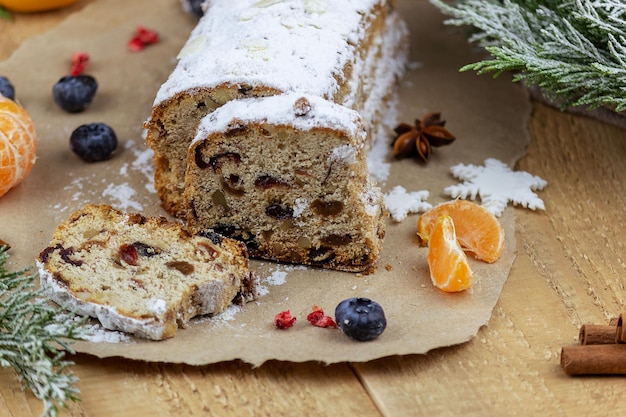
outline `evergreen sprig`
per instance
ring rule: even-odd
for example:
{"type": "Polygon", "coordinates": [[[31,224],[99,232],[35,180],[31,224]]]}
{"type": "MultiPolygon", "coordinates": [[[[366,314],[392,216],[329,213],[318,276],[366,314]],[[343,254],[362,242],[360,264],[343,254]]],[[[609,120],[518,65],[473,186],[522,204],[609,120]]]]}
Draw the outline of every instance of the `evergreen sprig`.
{"type": "Polygon", "coordinates": [[[58,415],[59,407],[67,407],[70,401],[78,401],[80,392],[75,386],[78,379],[69,369],[74,363],[65,359],[66,352],[74,353],[70,346],[71,341],[85,338],[86,333],[84,321],[78,320],[72,314],[65,314],[51,305],[40,289],[35,288],[36,273],[32,274],[26,269],[10,273],[5,267],[8,258],[7,247],[0,247],[0,366],[14,368],[20,379],[44,405],[42,416],[53,417],[58,415]]]}
{"type": "Polygon", "coordinates": [[[604,106],[620,112],[626,110],[626,0],[458,0],[452,4],[439,0],[429,0],[445,14],[451,17],[445,21],[449,25],[470,27],[472,31],[468,38],[486,49],[491,56],[484,60],[463,66],[460,71],[473,70],[480,74],[493,73],[495,77],[505,72],[514,73],[514,81],[522,81],[529,85],[539,87],[550,98],[561,103],[563,107],[580,106],[591,108],[604,106]]]}

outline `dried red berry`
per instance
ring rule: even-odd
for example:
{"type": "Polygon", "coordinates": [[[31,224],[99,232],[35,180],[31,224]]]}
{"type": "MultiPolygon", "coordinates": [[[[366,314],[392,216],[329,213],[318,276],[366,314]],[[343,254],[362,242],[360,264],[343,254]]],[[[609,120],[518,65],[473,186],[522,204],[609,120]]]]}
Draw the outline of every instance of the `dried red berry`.
{"type": "Polygon", "coordinates": [[[138,259],[139,255],[135,246],[131,244],[122,244],[119,249],[119,253],[120,259],[130,265],[137,266],[138,264],[138,259]]]}
{"type": "Polygon", "coordinates": [[[73,76],[81,75],[84,71],[89,62],[89,55],[84,52],[75,52],[72,54],[71,61],[70,74],[73,76]]]}
{"type": "Polygon", "coordinates": [[[313,306],[313,311],[307,315],[307,320],[313,325],[317,327],[321,327],[326,328],[328,327],[333,328],[337,328],[337,325],[334,320],[330,317],[324,314],[323,309],[316,305],[313,306]]]}
{"type": "Polygon", "coordinates": [[[295,324],[296,318],[291,315],[290,310],[286,310],[277,314],[274,318],[274,326],[279,329],[286,329],[291,327],[295,324]]]}
{"type": "Polygon", "coordinates": [[[147,46],[151,44],[157,43],[159,39],[156,31],[148,29],[140,25],[137,28],[135,33],[128,43],[128,47],[130,51],[137,52],[143,50],[147,46]]]}

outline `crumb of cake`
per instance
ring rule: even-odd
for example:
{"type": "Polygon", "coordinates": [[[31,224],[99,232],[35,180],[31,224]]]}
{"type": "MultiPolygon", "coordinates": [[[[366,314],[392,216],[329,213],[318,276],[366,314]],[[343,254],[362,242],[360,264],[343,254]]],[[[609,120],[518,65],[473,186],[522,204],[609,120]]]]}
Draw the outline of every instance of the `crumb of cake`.
{"type": "Polygon", "coordinates": [[[391,271],[393,268],[390,264],[386,264],[385,267],[385,268],[387,271],[391,271]]]}

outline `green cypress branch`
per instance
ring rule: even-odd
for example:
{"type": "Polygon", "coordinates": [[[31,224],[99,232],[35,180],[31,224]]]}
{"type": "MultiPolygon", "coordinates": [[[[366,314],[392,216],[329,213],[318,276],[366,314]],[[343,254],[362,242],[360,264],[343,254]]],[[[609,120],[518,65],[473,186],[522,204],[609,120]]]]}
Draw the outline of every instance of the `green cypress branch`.
{"type": "Polygon", "coordinates": [[[79,379],[68,369],[75,363],[64,359],[66,352],[74,353],[69,344],[75,340],[84,339],[87,335],[83,320],[76,320],[75,315],[64,313],[52,306],[40,290],[35,288],[36,273],[30,274],[28,269],[9,273],[5,267],[8,257],[6,247],[0,247],[0,367],[11,367],[17,372],[19,380],[24,383],[43,404],[44,408],[42,417],[54,417],[58,415],[59,407],[67,407],[70,401],[79,401],[79,391],[75,386],[79,379]]]}
{"type": "Polygon", "coordinates": [[[547,96],[562,103],[564,108],[572,106],[585,106],[589,108],[604,106],[617,111],[626,111],[626,2],[618,0],[458,0],[452,4],[439,0],[429,0],[449,17],[445,24],[470,28],[469,41],[483,46],[490,55],[488,59],[463,66],[460,71],[474,70],[479,74],[492,73],[497,76],[505,72],[513,72],[515,80],[540,87],[547,96]]]}

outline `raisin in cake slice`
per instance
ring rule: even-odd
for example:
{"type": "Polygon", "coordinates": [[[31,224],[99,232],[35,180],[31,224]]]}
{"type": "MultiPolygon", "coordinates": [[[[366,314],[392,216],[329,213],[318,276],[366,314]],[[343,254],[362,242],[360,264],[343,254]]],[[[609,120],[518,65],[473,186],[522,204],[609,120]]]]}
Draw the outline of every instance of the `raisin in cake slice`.
{"type": "Polygon", "coordinates": [[[391,0],[356,0],[316,1],[288,0],[280,1],[246,0],[213,0],[207,3],[207,12],[194,29],[178,57],[178,64],[156,94],[150,119],[146,121],[147,143],[154,151],[155,187],[165,209],[171,214],[185,218],[183,198],[187,148],[194,137],[201,118],[231,100],[274,95],[296,91],[319,96],[361,112],[366,123],[376,123],[390,98],[404,69],[408,48],[408,31],[391,0]]]}
{"type": "Polygon", "coordinates": [[[359,114],[350,109],[315,96],[286,94],[264,98],[231,101],[203,119],[196,138],[189,149],[185,197],[188,207],[188,227],[197,232],[211,230],[245,242],[251,256],[293,263],[305,264],[346,271],[362,271],[370,268],[379,255],[385,233],[384,214],[381,190],[370,181],[366,163],[366,134],[359,114]]]}
{"type": "Polygon", "coordinates": [[[127,332],[140,337],[159,340],[175,336],[178,327],[184,327],[193,316],[220,313],[234,302],[242,303],[255,298],[258,279],[249,269],[246,247],[239,242],[213,233],[190,235],[180,224],[167,221],[164,217],[148,217],[138,214],[125,214],[106,205],[88,205],[73,214],[55,230],[51,244],[41,252],[37,261],[42,287],[52,300],[80,314],[97,318],[105,328],[127,332]]]}

